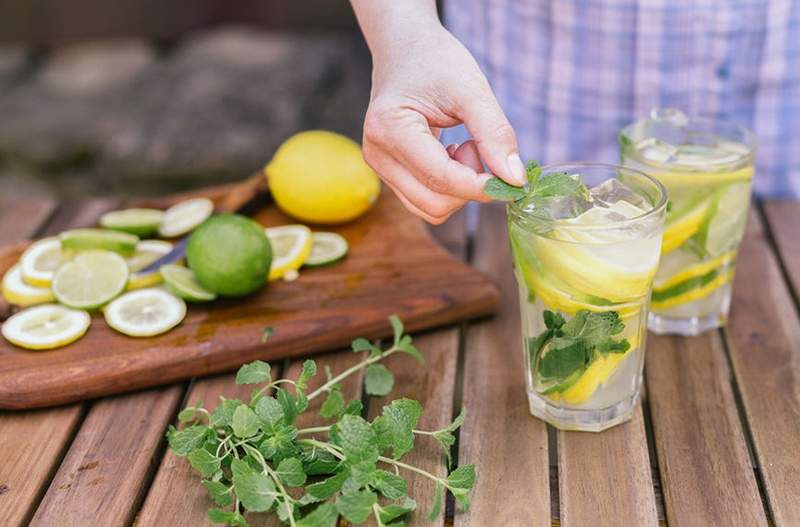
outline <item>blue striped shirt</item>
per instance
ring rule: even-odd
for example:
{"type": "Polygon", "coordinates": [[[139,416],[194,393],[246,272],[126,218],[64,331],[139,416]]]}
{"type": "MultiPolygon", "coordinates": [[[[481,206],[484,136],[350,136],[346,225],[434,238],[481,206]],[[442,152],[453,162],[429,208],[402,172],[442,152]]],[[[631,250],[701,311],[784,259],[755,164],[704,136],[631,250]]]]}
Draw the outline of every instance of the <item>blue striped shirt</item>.
{"type": "MultiPolygon", "coordinates": [[[[786,0],[445,0],[445,24],[476,58],[517,133],[521,155],[547,162],[574,160],[619,161],[617,134],[624,125],[648,114],[653,107],[677,107],[689,115],[709,115],[735,122],[754,131],[758,139],[756,190],[762,196],[800,198],[800,1],[786,0]]],[[[467,139],[462,128],[448,131],[443,140],[456,143],[467,139]]]]}

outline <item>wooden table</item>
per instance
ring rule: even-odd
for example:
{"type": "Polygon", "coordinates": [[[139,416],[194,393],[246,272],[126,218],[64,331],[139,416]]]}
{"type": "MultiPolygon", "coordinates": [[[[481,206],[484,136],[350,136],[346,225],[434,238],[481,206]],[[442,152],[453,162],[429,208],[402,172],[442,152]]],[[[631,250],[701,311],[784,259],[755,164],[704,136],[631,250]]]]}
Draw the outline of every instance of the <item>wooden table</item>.
{"type": "MultiPolygon", "coordinates": [[[[475,233],[468,234],[466,214],[457,215],[435,233],[446,246],[498,280],[505,300],[496,317],[415,336],[427,362],[423,368],[405,356],[391,357],[389,366],[398,376],[393,396],[411,396],[425,405],[421,428],[438,428],[449,422],[463,403],[469,413],[454,450],[457,463],[476,463],[478,481],[469,513],[454,512],[451,501],[440,524],[463,526],[632,525],[800,526],[800,320],[797,301],[800,290],[800,203],[769,202],[753,207],[739,262],[729,329],[694,338],[652,337],[648,340],[645,401],[632,421],[600,434],[559,432],[529,415],[524,390],[517,304],[502,207],[483,206],[475,233]]],[[[240,392],[230,374],[46,410],[0,413],[0,525],[98,526],[196,526],[209,524],[204,515],[209,503],[188,464],[165,450],[164,432],[183,405],[202,399],[213,406],[220,393],[230,397],[240,392]]],[[[111,200],[59,204],[46,200],[0,201],[0,244],[90,224],[115,203],[111,200]]],[[[320,364],[339,370],[359,359],[349,351],[317,357],[320,364]]],[[[416,462],[442,474],[441,460],[433,445],[413,454],[416,462]]],[[[434,489],[428,480],[412,479],[410,494],[425,505],[434,489]]],[[[345,388],[351,398],[361,394],[361,379],[353,379],[345,388]]],[[[272,366],[292,375],[299,363],[291,361],[272,366]]],[[[365,411],[371,416],[379,410],[381,401],[371,400],[365,411]]],[[[253,525],[274,525],[266,520],[255,520],[253,525]]],[[[418,517],[408,524],[425,525],[418,517]]]]}

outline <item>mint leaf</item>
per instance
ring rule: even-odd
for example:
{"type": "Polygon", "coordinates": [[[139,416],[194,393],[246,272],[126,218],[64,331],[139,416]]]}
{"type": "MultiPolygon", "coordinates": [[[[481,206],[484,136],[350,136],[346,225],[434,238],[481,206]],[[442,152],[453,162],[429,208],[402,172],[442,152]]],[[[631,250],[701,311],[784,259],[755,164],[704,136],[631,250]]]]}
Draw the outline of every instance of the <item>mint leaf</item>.
{"type": "Polygon", "coordinates": [[[565,336],[586,340],[590,347],[612,335],[615,335],[621,332],[625,326],[621,321],[618,313],[614,311],[602,312],[590,312],[586,310],[581,310],[561,328],[565,336]]]}
{"type": "Polygon", "coordinates": [[[234,412],[240,405],[244,404],[240,399],[223,399],[222,401],[212,413],[211,424],[217,427],[223,427],[230,426],[231,424],[234,412]]]}
{"type": "Polygon", "coordinates": [[[373,505],[377,504],[377,495],[373,492],[364,490],[340,495],[336,502],[336,509],[345,519],[352,523],[359,524],[365,522],[371,513],[373,505]]]}
{"type": "Polygon", "coordinates": [[[258,360],[244,365],[238,370],[235,381],[237,385],[246,384],[266,383],[271,381],[271,369],[269,364],[263,361],[258,360]]]}
{"type": "Polygon", "coordinates": [[[620,341],[616,341],[613,339],[609,338],[605,340],[598,343],[596,347],[597,350],[603,353],[623,353],[627,352],[630,347],[630,343],[627,339],[623,339],[620,341]]]}
{"type": "Polygon", "coordinates": [[[255,435],[258,431],[260,426],[259,419],[250,407],[246,405],[239,405],[234,412],[231,425],[234,433],[238,438],[247,438],[255,435]]]}
{"type": "Polygon", "coordinates": [[[178,431],[174,426],[170,426],[167,433],[168,444],[175,454],[182,457],[187,455],[192,451],[201,447],[207,438],[214,435],[213,431],[210,427],[203,425],[194,425],[178,431]]]}
{"type": "Polygon", "coordinates": [[[367,394],[375,396],[383,396],[388,394],[392,389],[394,385],[394,376],[383,364],[372,364],[367,367],[365,374],[365,390],[367,394]]]}
{"type": "Polygon", "coordinates": [[[261,397],[256,403],[253,408],[255,414],[264,426],[265,431],[271,431],[280,426],[285,424],[284,419],[283,408],[279,402],[273,397],[261,397]]]}
{"type": "Polygon", "coordinates": [[[298,411],[297,410],[297,404],[295,398],[289,392],[282,388],[276,389],[276,397],[282,409],[284,417],[284,422],[288,425],[294,424],[298,411]]]}
{"type": "Polygon", "coordinates": [[[270,326],[266,326],[263,331],[261,339],[261,343],[265,343],[273,336],[275,332],[274,328],[270,326]]]}
{"type": "Polygon", "coordinates": [[[381,469],[373,471],[370,481],[370,485],[388,499],[399,499],[405,496],[408,490],[406,481],[401,477],[393,473],[381,469]]]}
{"type": "Polygon", "coordinates": [[[306,360],[303,364],[301,373],[299,375],[296,381],[296,388],[303,391],[307,389],[307,384],[310,379],[315,376],[317,371],[316,364],[313,360],[306,360]]]}
{"type": "Polygon", "coordinates": [[[208,451],[202,448],[198,448],[190,452],[187,456],[187,458],[190,463],[202,476],[207,478],[213,476],[220,468],[220,460],[208,451]]]}
{"type": "Polygon", "coordinates": [[[412,338],[408,335],[404,335],[401,339],[397,346],[400,350],[409,355],[413,357],[420,363],[424,363],[424,359],[422,355],[416,347],[412,343],[412,338]]]}
{"type": "Polygon", "coordinates": [[[543,315],[543,320],[545,324],[546,328],[555,330],[556,329],[560,329],[566,322],[563,316],[559,313],[547,310],[544,310],[543,315]]]}
{"type": "Polygon", "coordinates": [[[336,507],[333,503],[324,503],[316,508],[316,509],[296,522],[296,527],[335,527],[338,517],[338,513],[336,507]]]}
{"type": "Polygon", "coordinates": [[[379,518],[382,523],[387,524],[393,520],[411,512],[415,510],[417,503],[412,499],[407,497],[401,504],[389,504],[380,508],[379,518]]]}
{"type": "Polygon", "coordinates": [[[331,388],[325,400],[320,407],[320,416],[327,419],[338,416],[344,413],[345,405],[344,398],[342,394],[340,385],[337,384],[331,388]]]}
{"type": "Polygon", "coordinates": [[[527,190],[522,187],[513,186],[496,176],[492,176],[485,184],[483,190],[485,194],[493,199],[501,201],[516,201],[525,198],[527,194],[527,190]]]}
{"type": "Polygon", "coordinates": [[[538,364],[538,372],[541,377],[549,379],[564,379],[576,370],[584,367],[586,363],[587,349],[585,344],[582,340],[565,337],[556,337],[551,340],[545,353],[540,356],[538,364]]]}
{"type": "Polygon", "coordinates": [[[446,485],[455,498],[458,504],[464,509],[469,508],[469,499],[468,495],[475,483],[475,474],[474,465],[469,464],[460,466],[449,475],[446,481],[446,485]]]}
{"type": "Polygon", "coordinates": [[[180,411],[178,415],[178,420],[182,422],[189,422],[195,420],[196,415],[198,412],[198,408],[202,407],[203,403],[201,398],[195,405],[189,406],[180,411]]]}
{"type": "Polygon", "coordinates": [[[530,196],[542,198],[574,196],[588,198],[589,194],[588,190],[581,180],[579,176],[569,174],[565,173],[552,173],[539,177],[535,186],[531,187],[530,196]]]}
{"type": "Polygon", "coordinates": [[[300,452],[303,461],[305,473],[309,476],[318,475],[328,475],[339,469],[341,464],[339,460],[328,451],[306,445],[304,445],[300,452]]]}
{"type": "Polygon", "coordinates": [[[372,426],[376,433],[378,446],[382,451],[391,448],[393,458],[398,459],[414,447],[414,437],[413,430],[416,426],[421,415],[422,407],[417,401],[406,398],[394,400],[391,404],[383,407],[382,415],[375,419],[372,426]]]}
{"type": "Polygon", "coordinates": [[[285,458],[294,456],[298,453],[299,449],[295,443],[297,436],[297,429],[293,426],[280,426],[272,431],[270,435],[261,441],[257,448],[266,459],[271,459],[275,461],[279,461],[285,458]]]}
{"type": "Polygon", "coordinates": [[[343,413],[351,415],[361,415],[363,408],[363,404],[359,399],[355,399],[348,403],[344,409],[343,413]]]}
{"type": "Polygon", "coordinates": [[[344,470],[324,480],[308,485],[305,489],[307,493],[317,499],[322,500],[328,499],[341,489],[344,482],[349,476],[349,473],[345,470],[344,470]]]}
{"type": "Polygon", "coordinates": [[[444,489],[442,485],[441,481],[437,480],[436,482],[434,494],[434,501],[431,509],[428,516],[428,520],[432,522],[441,514],[443,504],[444,496],[444,489]]]}
{"type": "Polygon", "coordinates": [[[237,511],[226,511],[219,509],[210,509],[207,515],[210,520],[215,523],[227,524],[233,527],[249,527],[249,525],[241,514],[237,511]]]}
{"type": "Polygon", "coordinates": [[[348,464],[353,465],[363,461],[374,464],[379,456],[375,432],[367,421],[359,416],[344,415],[338,423],[331,429],[331,441],[343,449],[348,464]]]}
{"type": "Polygon", "coordinates": [[[542,167],[534,160],[530,160],[526,165],[526,171],[528,182],[528,187],[533,188],[535,187],[541,175],[542,171],[542,167]]]}
{"type": "Polygon", "coordinates": [[[306,480],[306,475],[303,469],[302,461],[294,457],[282,459],[275,470],[281,481],[284,484],[291,487],[295,487],[303,485],[306,480]]]}
{"type": "Polygon", "coordinates": [[[394,346],[398,345],[403,334],[404,328],[403,323],[398,316],[393,314],[394,315],[390,315],[389,320],[390,324],[393,329],[394,346]]]}
{"type": "Polygon", "coordinates": [[[271,478],[263,473],[253,471],[246,474],[241,474],[233,473],[233,479],[234,489],[238,498],[243,506],[251,512],[262,512],[270,510],[274,502],[277,495],[274,484],[271,478]]]}
{"type": "Polygon", "coordinates": [[[233,499],[230,488],[218,481],[208,480],[202,480],[202,483],[208,491],[209,495],[216,504],[222,507],[230,506],[233,502],[233,499]]]}
{"type": "Polygon", "coordinates": [[[455,444],[455,437],[454,432],[463,425],[465,418],[466,410],[463,408],[451,424],[435,432],[433,436],[442,446],[445,452],[448,468],[452,463],[450,448],[455,444]]]}

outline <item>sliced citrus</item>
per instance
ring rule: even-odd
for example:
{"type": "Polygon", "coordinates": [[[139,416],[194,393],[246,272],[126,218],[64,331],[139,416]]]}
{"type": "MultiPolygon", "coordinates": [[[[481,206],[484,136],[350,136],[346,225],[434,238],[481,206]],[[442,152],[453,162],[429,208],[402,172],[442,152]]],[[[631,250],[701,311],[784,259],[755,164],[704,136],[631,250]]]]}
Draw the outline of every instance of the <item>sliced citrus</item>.
{"type": "Polygon", "coordinates": [[[287,225],[285,226],[266,228],[265,232],[270,242],[272,250],[272,261],[269,272],[268,279],[273,280],[283,277],[289,271],[299,269],[307,259],[312,249],[312,234],[309,228],[303,225],[287,225]]]}
{"type": "Polygon", "coordinates": [[[108,212],[101,217],[99,222],[101,226],[107,229],[111,229],[130,233],[139,236],[146,236],[151,235],[157,232],[163,216],[164,212],[158,209],[136,208],[108,212]]]}
{"type": "Polygon", "coordinates": [[[161,334],[170,330],[182,321],[186,313],[186,305],[183,300],[161,289],[155,288],[146,288],[124,294],[107,305],[103,311],[105,319],[109,326],[123,334],[134,337],[147,337],[161,334]]]}
{"type": "Polygon", "coordinates": [[[197,302],[204,302],[216,299],[216,294],[204,288],[198,283],[194,274],[190,269],[182,266],[171,264],[161,266],[160,272],[166,285],[168,290],[175,295],[188,301],[197,302]]]}
{"type": "Polygon", "coordinates": [[[113,230],[92,228],[82,228],[80,229],[74,229],[62,232],[59,236],[63,250],[91,250],[96,249],[101,250],[112,251],[127,256],[133,255],[140,238],[132,234],[113,230]]]}
{"type": "Polygon", "coordinates": [[[692,203],[691,206],[682,211],[678,211],[671,215],[665,226],[662,245],[662,254],[666,255],[679,247],[698,232],[706,219],[711,208],[712,200],[707,197],[696,203],[692,203]]]}
{"type": "Polygon", "coordinates": [[[312,266],[319,266],[329,264],[339,260],[345,256],[349,249],[346,239],[338,234],[331,232],[314,232],[312,235],[312,245],[310,253],[303,265],[312,266]]]}
{"type": "Polygon", "coordinates": [[[50,288],[45,288],[32,286],[24,282],[22,278],[21,266],[18,264],[12,267],[4,276],[2,282],[2,292],[4,297],[9,303],[21,306],[29,306],[43,303],[52,302],[54,298],[50,288]]]}
{"type": "Polygon", "coordinates": [[[181,236],[191,231],[202,223],[212,215],[214,209],[214,205],[212,201],[206,198],[194,198],[176,204],[166,210],[162,218],[159,228],[159,234],[163,237],[169,238],[181,236]]]}
{"type": "Polygon", "coordinates": [[[735,259],[736,251],[731,251],[716,258],[683,268],[682,270],[660,281],[657,278],[654,282],[653,292],[659,292],[664,291],[680,283],[690,279],[704,275],[717,268],[727,265],[735,259]]]}
{"type": "Polygon", "coordinates": [[[698,234],[699,241],[704,246],[706,253],[712,256],[718,256],[737,247],[743,235],[745,228],[750,197],[750,182],[731,184],[721,190],[716,196],[708,221],[704,223],[698,234]]]}
{"type": "Polygon", "coordinates": [[[129,271],[127,263],[119,254],[109,251],[93,250],[79,253],[71,260],[60,266],[54,276],[52,286],[53,293],[58,301],[67,306],[84,309],[91,309],[101,306],[114,298],[124,290],[129,277],[129,271]]]}
{"type": "Polygon", "coordinates": [[[670,190],[677,187],[688,187],[703,188],[711,184],[732,183],[752,180],[754,173],[754,167],[751,165],[732,171],[709,172],[678,170],[661,172],[653,169],[648,169],[648,174],[662,182],[670,190]]]}
{"type": "Polygon", "coordinates": [[[651,310],[662,311],[680,305],[704,298],[733,279],[734,273],[734,269],[730,268],[721,271],[716,269],[705,275],[690,279],[664,290],[658,292],[654,291],[651,303],[651,310]]]}
{"type": "Polygon", "coordinates": [[[138,243],[135,254],[128,258],[127,262],[131,273],[127,287],[128,291],[156,285],[162,282],[162,276],[158,270],[146,273],[139,272],[143,269],[159,258],[169,253],[172,249],[173,245],[167,241],[157,240],[144,240],[138,243]]]}
{"type": "Polygon", "coordinates": [[[23,310],[9,318],[2,326],[2,333],[6,340],[20,347],[33,350],[40,350],[51,349],[67,345],[77,340],[85,334],[91,323],[90,317],[85,311],[72,309],[63,306],[52,304],[46,304],[23,310]]]}
{"type": "Polygon", "coordinates": [[[32,244],[25,250],[20,259],[21,270],[23,280],[30,285],[40,287],[50,287],[53,275],[58,266],[70,258],[71,252],[62,250],[61,243],[57,237],[51,237],[42,239],[32,244]]]}

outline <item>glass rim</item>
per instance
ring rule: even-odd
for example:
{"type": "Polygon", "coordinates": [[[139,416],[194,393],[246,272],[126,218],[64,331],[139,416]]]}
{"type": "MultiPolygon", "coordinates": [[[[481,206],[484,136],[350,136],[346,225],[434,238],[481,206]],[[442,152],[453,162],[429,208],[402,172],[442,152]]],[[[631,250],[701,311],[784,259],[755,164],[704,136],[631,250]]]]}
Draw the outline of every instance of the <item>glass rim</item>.
{"type": "Polygon", "coordinates": [[[608,163],[585,161],[546,164],[542,166],[542,175],[556,170],[563,171],[564,167],[589,168],[598,168],[616,171],[623,171],[644,179],[653,184],[660,194],[659,198],[652,208],[637,216],[620,221],[590,225],[570,223],[562,219],[549,219],[534,216],[522,210],[519,205],[519,200],[508,203],[507,207],[514,217],[524,220],[531,218],[535,220],[549,225],[558,224],[558,228],[576,231],[591,231],[615,229],[642,222],[652,216],[660,213],[666,208],[668,200],[667,191],[664,185],[657,179],[640,170],[625,166],[608,163]]]}

